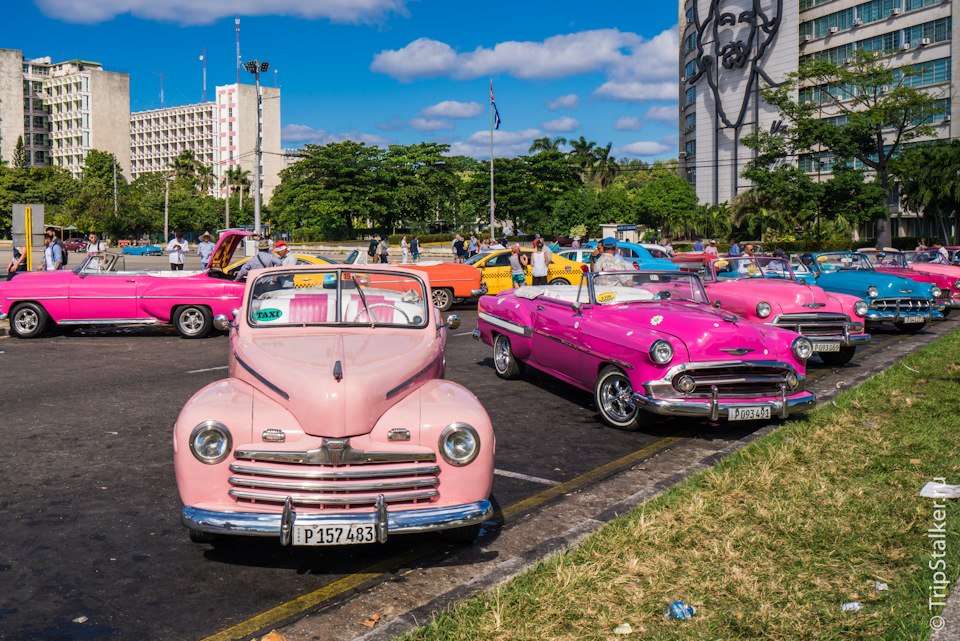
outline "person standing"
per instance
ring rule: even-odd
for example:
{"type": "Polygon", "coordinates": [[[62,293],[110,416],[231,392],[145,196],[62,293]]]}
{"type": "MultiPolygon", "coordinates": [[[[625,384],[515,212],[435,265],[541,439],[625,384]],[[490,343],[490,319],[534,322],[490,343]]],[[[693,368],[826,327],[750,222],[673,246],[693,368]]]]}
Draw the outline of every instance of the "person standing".
{"type": "Polygon", "coordinates": [[[39,270],[53,271],[62,269],[63,257],[63,253],[59,246],[55,241],[55,237],[49,234],[44,236],[44,243],[45,247],[44,254],[44,263],[40,266],[39,270]]]}
{"type": "Polygon", "coordinates": [[[488,252],[490,249],[490,241],[485,237],[480,243],[479,248],[479,252],[482,253],[488,252]]]}
{"type": "Polygon", "coordinates": [[[548,255],[545,250],[544,244],[542,239],[537,239],[534,250],[531,256],[532,285],[547,285],[548,269],[549,260],[548,255]]]}
{"type": "MultiPolygon", "coordinates": [[[[625,271],[628,269],[622,258],[617,253],[617,240],[613,237],[607,237],[594,248],[590,255],[591,272],[618,271],[625,271]]],[[[621,278],[617,276],[597,276],[593,282],[598,285],[612,286],[621,284],[621,278]]]]}
{"type": "Polygon", "coordinates": [[[736,240],[732,238],[731,240],[731,244],[728,250],[728,256],[733,257],[738,257],[741,252],[736,240]]]}
{"type": "Polygon", "coordinates": [[[455,261],[457,263],[463,263],[466,257],[466,250],[464,240],[459,234],[454,242],[454,248],[456,256],[455,261]]]}
{"type": "Polygon", "coordinates": [[[528,264],[528,260],[526,256],[520,253],[520,244],[514,244],[509,258],[509,262],[511,269],[511,277],[512,287],[520,287],[524,285],[526,280],[525,270],[528,264]]]}
{"type": "Polygon", "coordinates": [[[413,263],[417,263],[420,257],[420,245],[419,240],[417,235],[414,235],[411,241],[410,247],[412,258],[413,263]]]}
{"type": "Polygon", "coordinates": [[[13,249],[13,255],[7,269],[7,277],[9,281],[18,273],[27,270],[26,253],[26,248],[14,246],[13,249]]]}
{"type": "Polygon", "coordinates": [[[269,267],[281,266],[281,259],[270,252],[270,244],[268,239],[263,238],[258,241],[258,253],[246,261],[241,267],[235,280],[240,283],[245,280],[249,271],[256,269],[263,269],[269,267]]]}
{"type": "Polygon", "coordinates": [[[479,247],[475,234],[471,233],[468,248],[468,256],[472,257],[478,253],[479,247]]]}
{"type": "Polygon", "coordinates": [[[674,249],[672,243],[669,239],[664,239],[663,246],[668,256],[672,257],[674,254],[674,249]]]}
{"type": "Polygon", "coordinates": [[[189,244],[183,237],[182,232],[177,231],[174,238],[168,243],[167,248],[171,270],[175,271],[184,269],[185,257],[189,249],[189,244]]]}
{"type": "Polygon", "coordinates": [[[201,265],[203,270],[207,270],[211,257],[212,257],[215,246],[211,239],[211,235],[209,232],[205,232],[201,237],[201,241],[198,245],[197,252],[200,258],[201,265]]]}
{"type": "Polygon", "coordinates": [[[574,249],[579,249],[580,245],[580,235],[575,235],[570,246],[574,249]]]}
{"type": "Polygon", "coordinates": [[[57,229],[53,227],[46,227],[46,234],[51,238],[51,242],[57,245],[60,249],[62,257],[61,265],[60,269],[64,268],[68,263],[67,250],[62,240],[57,235],[57,229]]]}
{"type": "Polygon", "coordinates": [[[389,250],[389,246],[388,237],[384,236],[381,240],[379,246],[379,257],[381,263],[385,264],[389,262],[388,254],[389,250]]]}
{"type": "Polygon", "coordinates": [[[401,247],[401,264],[406,264],[409,259],[409,249],[408,244],[406,238],[406,234],[401,237],[400,249],[401,247]]]}
{"type": "Polygon", "coordinates": [[[280,259],[280,264],[283,266],[293,266],[297,264],[298,260],[296,256],[289,251],[289,246],[284,241],[280,241],[275,244],[274,250],[280,259]]]}
{"type": "Polygon", "coordinates": [[[86,248],[88,259],[87,265],[91,267],[97,268],[103,265],[104,257],[106,248],[105,243],[99,241],[96,233],[91,232],[88,236],[88,240],[86,248]]]}
{"type": "Polygon", "coordinates": [[[917,251],[921,251],[927,249],[927,239],[926,237],[922,237],[919,242],[916,248],[914,249],[917,251]]]}
{"type": "Polygon", "coordinates": [[[378,234],[375,233],[368,246],[368,250],[366,254],[367,258],[364,260],[364,264],[377,261],[377,252],[380,238],[378,234]]]}
{"type": "Polygon", "coordinates": [[[702,239],[698,239],[693,245],[692,250],[695,253],[703,253],[705,248],[704,244],[702,239]]]}
{"type": "Polygon", "coordinates": [[[709,240],[707,245],[704,249],[704,254],[709,255],[715,256],[719,256],[718,250],[716,246],[715,241],[709,240]]]}

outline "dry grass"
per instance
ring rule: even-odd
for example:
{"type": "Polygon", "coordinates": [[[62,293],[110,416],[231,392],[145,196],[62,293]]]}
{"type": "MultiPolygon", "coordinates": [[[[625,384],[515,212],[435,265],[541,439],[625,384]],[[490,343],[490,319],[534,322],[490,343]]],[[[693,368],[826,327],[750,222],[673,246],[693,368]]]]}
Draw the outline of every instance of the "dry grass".
{"type": "MultiPolygon", "coordinates": [[[[906,360],[920,375],[898,365],[800,421],[795,421],[611,524],[568,554],[551,559],[502,587],[465,602],[407,637],[413,639],[767,639],[925,639],[929,635],[927,599],[932,572],[926,567],[932,547],[924,533],[932,524],[933,501],[918,497],[919,488],[938,475],[956,484],[960,453],[960,335],[957,331],[906,360]],[[663,615],[664,606],[678,599],[698,608],[690,621],[668,621],[663,615]],[[854,601],[864,604],[860,612],[842,612],[841,604],[854,601]],[[632,625],[632,635],[615,635],[612,631],[623,622],[632,625]],[[889,584],[889,591],[876,591],[876,581],[889,584]]],[[[960,508],[953,501],[948,510],[948,572],[955,579],[960,558],[960,508]]]]}

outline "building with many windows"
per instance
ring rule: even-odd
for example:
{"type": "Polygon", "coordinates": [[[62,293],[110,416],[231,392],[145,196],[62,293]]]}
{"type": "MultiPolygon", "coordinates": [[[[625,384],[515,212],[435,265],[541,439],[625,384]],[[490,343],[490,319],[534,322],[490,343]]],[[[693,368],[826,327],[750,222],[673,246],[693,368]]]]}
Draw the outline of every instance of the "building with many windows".
{"type": "MultiPolygon", "coordinates": [[[[894,68],[912,68],[919,73],[904,77],[903,81],[932,92],[944,113],[933,123],[941,140],[956,136],[957,119],[960,115],[960,66],[952,62],[953,45],[960,35],[952,14],[960,0],[786,0],[680,0],[680,171],[695,187],[701,202],[711,204],[728,201],[752,186],[739,175],[753,154],[738,141],[759,128],[776,130],[778,113],[758,95],[763,87],[781,82],[809,58],[823,58],[842,64],[852,58],[854,49],[887,52],[894,68]]],[[[828,154],[812,154],[796,159],[800,167],[820,179],[829,178],[833,160],[828,154]]],[[[921,222],[907,214],[893,217],[893,235],[922,235],[921,222]]],[[[818,102],[817,87],[801,87],[797,99],[818,102]]],[[[825,112],[824,118],[838,116],[825,112]]]]}

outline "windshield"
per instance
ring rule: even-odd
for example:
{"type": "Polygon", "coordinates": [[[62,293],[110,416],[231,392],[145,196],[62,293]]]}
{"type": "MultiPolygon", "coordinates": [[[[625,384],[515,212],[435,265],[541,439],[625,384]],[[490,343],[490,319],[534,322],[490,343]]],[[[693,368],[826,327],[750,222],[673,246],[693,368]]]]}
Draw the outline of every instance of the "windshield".
{"type": "Polygon", "coordinates": [[[949,264],[943,257],[941,253],[936,250],[927,250],[921,251],[905,252],[904,255],[908,263],[930,263],[949,264]]]}
{"type": "Polygon", "coordinates": [[[468,264],[472,265],[490,256],[492,252],[484,252],[475,255],[466,260],[464,264],[468,264]]]}
{"type": "Polygon", "coordinates": [[[872,265],[865,255],[857,252],[831,252],[833,253],[817,254],[816,261],[820,269],[824,272],[846,270],[867,270],[872,271],[872,265]]]}
{"type": "Polygon", "coordinates": [[[284,271],[271,271],[258,277],[251,287],[247,310],[247,321],[250,326],[331,325],[349,325],[417,327],[425,326],[429,318],[428,298],[424,283],[416,276],[396,272],[337,269],[295,268],[284,271]]]}
{"type": "Polygon", "coordinates": [[[867,254],[872,264],[876,266],[898,268],[906,268],[907,264],[902,254],[898,252],[879,251],[877,252],[871,252],[867,254]]]}
{"type": "Polygon", "coordinates": [[[612,305],[640,301],[662,300],[689,301],[700,303],[709,302],[699,277],[693,273],[675,272],[627,271],[629,272],[607,272],[591,273],[585,277],[591,279],[593,302],[599,305],[612,305]]]}
{"type": "Polygon", "coordinates": [[[736,258],[726,258],[713,261],[712,266],[714,276],[717,281],[748,279],[773,279],[796,280],[789,264],[785,259],[774,257],[740,257],[736,258]]]}

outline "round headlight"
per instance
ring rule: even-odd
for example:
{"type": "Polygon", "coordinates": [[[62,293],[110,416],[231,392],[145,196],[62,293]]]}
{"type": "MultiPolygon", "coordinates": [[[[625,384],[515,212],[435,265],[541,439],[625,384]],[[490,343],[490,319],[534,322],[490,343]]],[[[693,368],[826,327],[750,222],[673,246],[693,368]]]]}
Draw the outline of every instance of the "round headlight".
{"type": "Polygon", "coordinates": [[[690,375],[685,375],[676,380],[676,388],[681,392],[686,393],[690,393],[694,391],[696,387],[696,382],[690,375]]]}
{"type": "Polygon", "coordinates": [[[439,450],[442,457],[447,463],[457,466],[465,466],[474,460],[480,451],[480,439],[478,434],[472,426],[464,423],[454,423],[445,428],[442,432],[439,439],[439,450]]]}
{"type": "Polygon", "coordinates": [[[869,298],[875,298],[879,295],[879,291],[877,287],[872,285],[870,286],[869,286],[866,293],[869,298]]]}
{"type": "Polygon", "coordinates": [[[655,363],[662,364],[667,364],[672,360],[674,352],[672,346],[667,340],[659,339],[652,344],[649,352],[651,358],[655,363]]]}
{"type": "Polygon", "coordinates": [[[960,280],[957,280],[953,285],[953,287],[951,288],[955,289],[960,290],[960,280]]]}
{"type": "Polygon", "coordinates": [[[224,460],[231,453],[232,437],[226,426],[216,421],[209,420],[197,425],[193,430],[190,437],[190,449],[194,456],[200,461],[207,464],[215,464],[224,460]]]}
{"type": "Polygon", "coordinates": [[[813,346],[810,340],[803,336],[798,336],[793,342],[791,347],[794,354],[799,360],[805,360],[811,357],[813,352],[813,346]]]}
{"type": "Polygon", "coordinates": [[[864,301],[860,300],[855,303],[854,308],[854,312],[857,316],[861,317],[865,316],[869,308],[868,304],[864,301]]]}
{"type": "Polygon", "coordinates": [[[942,290],[938,287],[934,285],[930,288],[930,293],[933,298],[940,298],[942,295],[942,290]]]}
{"type": "Polygon", "coordinates": [[[793,372],[788,372],[785,378],[785,382],[788,388],[792,390],[797,388],[799,381],[797,374],[793,372]]]}
{"type": "Polygon", "coordinates": [[[762,301],[756,305],[756,313],[760,318],[764,318],[768,317],[771,313],[771,306],[768,302],[762,301]]]}

